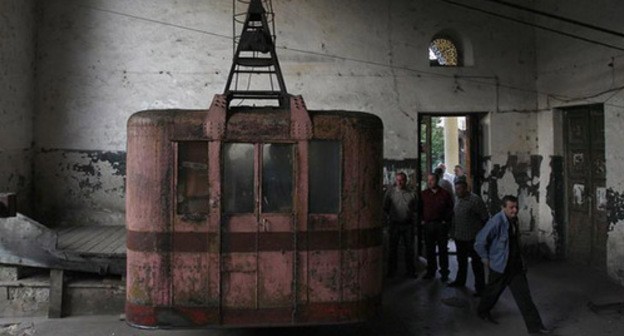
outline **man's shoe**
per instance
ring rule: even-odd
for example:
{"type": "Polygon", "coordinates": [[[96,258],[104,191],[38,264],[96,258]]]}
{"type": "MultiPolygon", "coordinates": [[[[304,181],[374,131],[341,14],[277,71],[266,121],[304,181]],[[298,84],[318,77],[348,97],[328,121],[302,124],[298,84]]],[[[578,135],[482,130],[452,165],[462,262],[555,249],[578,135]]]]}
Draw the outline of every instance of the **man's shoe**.
{"type": "Polygon", "coordinates": [[[465,285],[465,284],[455,281],[449,283],[448,282],[447,287],[454,287],[452,288],[460,287],[464,287],[465,285]]]}
{"type": "Polygon", "coordinates": [[[413,279],[417,279],[418,277],[418,273],[415,271],[407,271],[405,274],[406,277],[413,279]]]}
{"type": "Polygon", "coordinates": [[[480,313],[479,312],[478,317],[487,322],[497,325],[500,324],[489,314],[491,313],[480,313]]]}
{"type": "Polygon", "coordinates": [[[441,277],[441,281],[443,282],[447,282],[449,280],[448,275],[442,275],[441,277]]]}
{"type": "Polygon", "coordinates": [[[423,279],[428,280],[433,279],[435,276],[435,274],[431,273],[426,273],[423,277],[423,279]]]}
{"type": "Polygon", "coordinates": [[[387,278],[394,278],[396,274],[396,272],[394,271],[389,271],[387,274],[387,278]]]}

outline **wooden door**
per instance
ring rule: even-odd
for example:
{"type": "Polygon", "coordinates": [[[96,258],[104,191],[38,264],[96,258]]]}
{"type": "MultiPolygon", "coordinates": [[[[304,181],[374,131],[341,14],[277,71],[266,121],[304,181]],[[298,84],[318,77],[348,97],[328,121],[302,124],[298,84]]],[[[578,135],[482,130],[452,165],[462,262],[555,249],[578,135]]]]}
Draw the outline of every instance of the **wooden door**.
{"type": "Polygon", "coordinates": [[[604,127],[604,115],[602,105],[592,105],[572,108],[565,110],[566,166],[566,186],[568,221],[566,236],[567,256],[570,260],[602,270],[606,270],[606,248],[607,232],[606,209],[606,192],[605,183],[606,177],[604,127]]]}

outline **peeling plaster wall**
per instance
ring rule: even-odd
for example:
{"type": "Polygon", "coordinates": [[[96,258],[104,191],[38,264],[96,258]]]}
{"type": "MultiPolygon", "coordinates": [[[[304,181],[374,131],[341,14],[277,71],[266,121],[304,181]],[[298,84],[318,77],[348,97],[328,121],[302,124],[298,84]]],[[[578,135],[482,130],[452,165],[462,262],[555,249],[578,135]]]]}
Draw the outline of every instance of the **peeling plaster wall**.
{"type": "Polygon", "coordinates": [[[30,213],[32,180],[31,165],[32,155],[34,98],[35,22],[34,1],[10,0],[0,1],[0,192],[16,192],[18,196],[17,208],[19,212],[30,213]]]}
{"type": "MultiPolygon", "coordinates": [[[[232,56],[231,31],[231,1],[178,0],[173,7],[171,1],[73,0],[41,1],[39,31],[36,131],[36,196],[39,216],[57,224],[123,224],[123,174],[119,173],[125,150],[127,118],[135,111],[150,108],[206,108],[215,94],[223,91],[232,56]],[[115,155],[117,162],[102,158],[115,155]]],[[[315,0],[275,0],[278,54],[290,93],[303,94],[310,109],[342,109],[366,111],[379,115],[385,123],[385,155],[388,160],[409,160],[416,157],[417,112],[481,112],[535,109],[534,76],[535,70],[534,31],[530,28],[437,2],[399,0],[347,1],[315,0]],[[455,32],[466,52],[467,67],[433,68],[429,66],[428,45],[434,35],[444,31],[455,32]]],[[[493,130],[504,136],[507,125],[517,130],[515,135],[498,140],[492,162],[505,165],[508,155],[517,155],[523,163],[535,154],[533,136],[528,145],[522,130],[527,122],[533,134],[535,121],[532,115],[502,114],[493,117],[493,130]]],[[[501,187],[516,191],[515,181],[500,181],[501,187]]]]}
{"type": "Polygon", "coordinates": [[[543,157],[537,154],[537,137],[538,127],[535,113],[491,113],[490,118],[490,142],[488,146],[490,152],[485,154],[483,165],[481,195],[486,203],[491,214],[501,211],[501,199],[506,195],[518,196],[519,201],[519,223],[523,236],[522,243],[532,249],[538,242],[539,204],[540,198],[541,172],[540,168],[543,164],[543,157]]]}
{"type": "MultiPolygon", "coordinates": [[[[604,103],[607,177],[606,186],[608,190],[608,221],[609,228],[607,244],[607,269],[611,277],[624,285],[624,210],[622,193],[624,195],[624,155],[622,151],[624,144],[624,94],[622,90],[624,83],[624,52],[576,40],[546,32],[540,31],[537,35],[537,83],[539,108],[547,115],[552,115],[554,121],[547,120],[539,142],[544,155],[558,156],[563,154],[562,145],[556,145],[561,138],[557,133],[561,128],[561,112],[552,110],[560,107],[598,103],[604,103]]],[[[591,3],[579,0],[569,1],[559,0],[539,3],[538,9],[617,31],[621,31],[621,14],[624,10],[624,3],[612,0],[598,0],[591,3]]],[[[542,19],[543,23],[548,23],[553,27],[581,36],[622,47],[621,38],[576,26],[542,19]]],[[[549,219],[543,215],[543,224],[548,227],[549,219]]],[[[551,208],[550,204],[541,204],[542,209],[551,208]]]]}

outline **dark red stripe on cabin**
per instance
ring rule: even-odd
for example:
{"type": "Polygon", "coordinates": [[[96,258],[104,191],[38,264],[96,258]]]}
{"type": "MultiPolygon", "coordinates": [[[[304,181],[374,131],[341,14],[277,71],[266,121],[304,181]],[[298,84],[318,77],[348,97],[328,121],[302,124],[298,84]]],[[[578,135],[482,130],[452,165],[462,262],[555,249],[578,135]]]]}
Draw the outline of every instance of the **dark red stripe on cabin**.
{"type": "Polygon", "coordinates": [[[209,307],[151,307],[127,302],[125,311],[127,320],[131,325],[147,327],[193,327],[227,325],[250,326],[282,326],[296,324],[353,322],[367,319],[372,317],[378,312],[381,305],[381,297],[375,297],[370,299],[352,302],[326,302],[299,304],[295,307],[248,309],[240,309],[209,307]]]}
{"type": "MultiPolygon", "coordinates": [[[[296,242],[293,233],[289,232],[230,232],[223,236],[222,249],[224,253],[245,253],[279,251],[294,251],[296,243],[298,251],[315,250],[361,249],[380,246],[382,242],[382,228],[368,228],[368,229],[337,231],[298,231],[296,242]]],[[[127,231],[127,246],[129,250],[141,252],[193,252],[198,253],[205,252],[218,253],[218,233],[177,232],[173,233],[127,231]]]]}

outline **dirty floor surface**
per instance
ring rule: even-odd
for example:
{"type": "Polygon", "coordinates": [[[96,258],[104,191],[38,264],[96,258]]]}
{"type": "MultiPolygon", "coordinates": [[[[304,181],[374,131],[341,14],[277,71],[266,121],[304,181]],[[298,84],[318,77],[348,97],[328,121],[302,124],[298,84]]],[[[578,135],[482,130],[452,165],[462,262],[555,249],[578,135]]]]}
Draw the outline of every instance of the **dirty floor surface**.
{"type": "MultiPolygon", "coordinates": [[[[241,336],[262,335],[270,336],[289,335],[321,335],[325,336],[376,335],[502,335],[506,336],[527,335],[524,323],[510,294],[507,290],[491,314],[501,323],[495,326],[482,321],[474,316],[477,300],[471,296],[472,277],[468,282],[469,288],[463,289],[446,288],[438,278],[434,280],[410,279],[398,277],[386,282],[383,312],[379,319],[361,325],[298,328],[230,329],[189,330],[177,331],[160,330],[152,331],[134,329],[128,326],[116,316],[71,317],[53,320],[42,318],[18,319],[0,319],[0,335],[25,335],[50,336],[149,335],[155,336],[170,335],[176,336],[221,335],[241,336]]],[[[588,302],[603,303],[624,302],[624,288],[614,284],[596,272],[562,262],[539,262],[530,266],[528,276],[534,299],[546,325],[555,329],[554,335],[624,335],[624,311],[608,310],[597,313],[588,308],[588,302]]]]}

